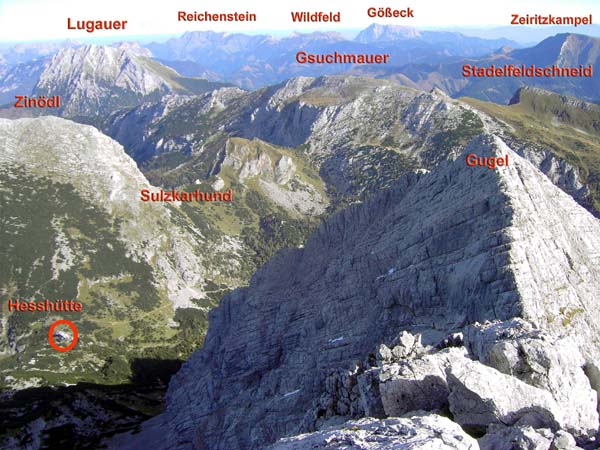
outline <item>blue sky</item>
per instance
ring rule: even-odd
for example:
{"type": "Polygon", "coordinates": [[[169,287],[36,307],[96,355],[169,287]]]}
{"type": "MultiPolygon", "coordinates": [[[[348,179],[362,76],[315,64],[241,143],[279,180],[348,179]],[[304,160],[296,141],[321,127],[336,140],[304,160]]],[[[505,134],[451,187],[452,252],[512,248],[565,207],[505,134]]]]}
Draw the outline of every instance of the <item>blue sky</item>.
{"type": "Polygon", "coordinates": [[[511,13],[526,14],[583,15],[594,14],[600,24],[600,0],[508,0],[492,2],[483,0],[407,0],[402,2],[387,0],[287,0],[282,1],[264,0],[243,1],[239,0],[206,0],[202,1],[178,0],[0,0],[0,41],[14,41],[116,37],[114,32],[96,32],[91,35],[82,31],[68,31],[67,26],[67,17],[77,20],[129,20],[125,33],[119,31],[119,36],[132,36],[166,34],[179,34],[186,31],[201,30],[256,32],[270,30],[274,32],[342,29],[354,29],[363,28],[374,22],[421,27],[447,27],[466,26],[477,27],[510,25],[511,13]],[[177,21],[178,10],[215,12],[249,11],[257,14],[258,23],[186,23],[177,21]],[[325,24],[321,25],[291,23],[290,11],[341,11],[343,22],[339,24],[325,24]],[[415,19],[374,19],[367,16],[367,9],[371,6],[387,6],[391,5],[401,8],[410,6],[414,9],[415,19]]]}

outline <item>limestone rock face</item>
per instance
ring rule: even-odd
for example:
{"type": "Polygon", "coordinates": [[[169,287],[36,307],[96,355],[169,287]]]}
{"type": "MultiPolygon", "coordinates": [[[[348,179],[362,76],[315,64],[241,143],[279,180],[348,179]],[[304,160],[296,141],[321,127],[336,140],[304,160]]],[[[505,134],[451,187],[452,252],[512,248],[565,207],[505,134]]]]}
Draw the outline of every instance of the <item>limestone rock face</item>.
{"type": "MultiPolygon", "coordinates": [[[[146,100],[158,100],[162,95],[176,93],[200,93],[192,89],[184,88],[180,82],[182,77],[174,70],[148,57],[147,51],[138,46],[122,44],[117,46],[87,45],[77,48],[63,48],[46,61],[33,90],[36,95],[61,95],[60,114],[64,117],[74,118],[84,117],[93,118],[98,115],[107,114],[122,108],[131,108],[146,100]]],[[[206,82],[206,91],[223,85],[206,82]]]]}
{"type": "Polygon", "coordinates": [[[450,394],[445,373],[451,362],[455,360],[462,360],[465,356],[463,351],[458,349],[451,349],[447,351],[426,355],[420,358],[383,366],[379,375],[379,390],[385,411],[388,416],[399,416],[415,410],[442,410],[448,408],[448,398],[450,394]]]}
{"type": "Polygon", "coordinates": [[[589,380],[590,384],[592,388],[596,393],[598,400],[597,405],[597,409],[600,414],[600,365],[595,361],[587,361],[584,369],[585,373],[589,380]]]}
{"type": "Polygon", "coordinates": [[[154,93],[163,93],[173,90],[164,78],[148,64],[144,64],[144,58],[137,54],[130,53],[129,49],[90,45],[77,49],[71,48],[60,50],[45,67],[34,90],[43,94],[60,91],[64,107],[63,113],[72,116],[89,113],[95,108],[103,107],[109,98],[114,104],[119,102],[113,92],[117,92],[123,97],[148,96],[154,93]]]}
{"type": "Polygon", "coordinates": [[[485,433],[495,423],[572,431],[580,442],[592,442],[599,423],[592,410],[591,386],[582,370],[598,357],[598,324],[593,312],[600,310],[600,223],[531,164],[512,151],[498,137],[485,134],[473,139],[465,151],[484,157],[508,157],[510,165],[493,170],[465,165],[465,153],[428,174],[408,176],[364,204],[354,205],[324,223],[303,248],[281,252],[254,275],[249,287],[232,292],[210,315],[210,325],[204,348],[194,354],[170,383],[166,412],[145,426],[141,434],[130,438],[128,448],[144,448],[150,436],[160,435],[169,448],[226,449],[261,449],[279,439],[331,424],[336,420],[368,415],[382,417],[419,408],[443,411],[446,400],[457,422],[485,433]],[[531,368],[523,376],[517,373],[523,358],[510,347],[523,345],[531,368]],[[582,398],[570,398],[568,385],[582,382],[582,398]],[[469,325],[504,322],[486,334],[485,327],[471,330],[469,325]],[[422,397],[409,388],[412,382],[417,388],[431,380],[422,397]],[[567,391],[559,393],[558,380],[567,377],[567,391]],[[460,346],[464,337],[469,356],[464,350],[443,347],[460,346]],[[549,348],[537,334],[548,335],[549,348]],[[563,356],[563,349],[577,350],[563,356]]]}
{"type": "Polygon", "coordinates": [[[575,435],[586,434],[593,435],[598,426],[597,395],[592,386],[592,378],[584,372],[585,360],[571,336],[554,339],[549,333],[536,330],[521,320],[514,320],[507,323],[477,324],[468,328],[465,341],[474,355],[482,362],[504,373],[551,393],[569,424],[566,428],[575,435]]]}
{"type": "Polygon", "coordinates": [[[269,447],[268,450],[296,450],[317,449],[332,450],[336,449],[355,450],[384,450],[388,449],[407,450],[479,450],[477,442],[452,421],[444,417],[437,415],[414,414],[403,418],[376,419],[370,418],[346,422],[343,426],[284,439],[269,447]]]}
{"type": "Polygon", "coordinates": [[[569,450],[577,448],[576,446],[576,442],[572,435],[563,431],[560,431],[556,433],[551,445],[550,450],[569,450]]]}
{"type": "Polygon", "coordinates": [[[531,162],[548,177],[551,181],[580,202],[589,195],[589,189],[581,181],[581,175],[579,170],[567,162],[559,159],[548,151],[544,150],[540,151],[534,151],[526,147],[517,152],[531,162]]]}
{"type": "Polygon", "coordinates": [[[479,445],[482,450],[549,450],[553,436],[549,429],[541,429],[537,430],[529,426],[524,427],[508,427],[491,432],[487,434],[479,440],[479,445]]]}
{"type": "Polygon", "coordinates": [[[504,375],[489,367],[469,361],[450,369],[448,374],[449,388],[451,392],[449,397],[450,409],[455,420],[465,428],[483,431],[491,424],[499,424],[514,425],[518,423],[533,424],[540,428],[547,427],[556,430],[564,423],[565,419],[558,405],[553,399],[550,393],[528,385],[512,377],[504,375]]]}
{"type": "Polygon", "coordinates": [[[314,182],[302,177],[293,158],[282,149],[268,144],[258,139],[250,141],[239,138],[232,138],[227,141],[224,147],[225,156],[220,167],[232,170],[236,173],[240,183],[247,184],[253,180],[257,181],[261,191],[269,197],[276,204],[290,211],[307,215],[318,215],[323,213],[329,202],[324,194],[319,192],[319,186],[314,182]]]}

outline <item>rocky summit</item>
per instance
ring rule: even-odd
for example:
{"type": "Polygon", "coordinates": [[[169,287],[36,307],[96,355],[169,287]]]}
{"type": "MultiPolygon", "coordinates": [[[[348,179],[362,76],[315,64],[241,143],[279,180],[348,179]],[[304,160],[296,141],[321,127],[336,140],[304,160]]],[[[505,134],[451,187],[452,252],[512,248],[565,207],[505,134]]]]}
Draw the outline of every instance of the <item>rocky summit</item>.
{"type": "MultiPolygon", "coordinates": [[[[202,93],[225,85],[221,83],[212,83],[204,79],[183,77],[175,71],[150,58],[148,51],[133,43],[120,43],[113,46],[91,45],[63,48],[53,55],[20,64],[0,70],[0,104],[15,104],[15,95],[25,95],[35,97],[61,96],[61,103],[59,109],[43,112],[58,115],[85,123],[100,124],[107,114],[121,108],[131,108],[146,100],[156,100],[169,93],[194,94],[202,93]]],[[[26,116],[30,112],[12,109],[12,114],[26,116]]]]}
{"type": "Polygon", "coordinates": [[[462,154],[427,174],[403,176],[389,189],[328,219],[311,237],[304,248],[282,251],[254,275],[249,286],[230,293],[212,313],[204,347],[195,353],[170,383],[166,412],[144,424],[140,434],[115,437],[113,448],[226,449],[326,449],[443,448],[498,449],[597,448],[600,332],[595,314],[600,308],[600,222],[495,135],[484,133],[472,139],[462,154]],[[491,169],[466,165],[467,154],[508,159],[508,166],[491,169]]]}

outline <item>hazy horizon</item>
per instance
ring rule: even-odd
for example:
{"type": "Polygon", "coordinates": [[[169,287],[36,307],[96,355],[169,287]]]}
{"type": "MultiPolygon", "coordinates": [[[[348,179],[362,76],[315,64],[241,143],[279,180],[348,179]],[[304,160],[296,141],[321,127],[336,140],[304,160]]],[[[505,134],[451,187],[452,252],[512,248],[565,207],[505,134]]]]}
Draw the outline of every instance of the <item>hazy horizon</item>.
{"type": "MultiPolygon", "coordinates": [[[[326,8],[320,0],[306,0],[302,2],[283,2],[273,3],[266,0],[259,0],[248,5],[237,2],[191,5],[175,5],[164,2],[151,5],[140,0],[123,1],[83,2],[71,0],[1,0],[0,5],[0,42],[24,42],[94,39],[122,40],[134,37],[180,35],[187,31],[217,31],[234,33],[261,34],[267,33],[276,35],[287,34],[295,30],[299,32],[328,31],[334,29],[355,31],[365,28],[374,22],[389,25],[396,25],[428,29],[473,28],[481,31],[510,25],[511,14],[543,14],[585,16],[593,14],[600,18],[600,2],[593,0],[528,0],[511,0],[501,3],[483,4],[478,0],[457,0],[453,2],[440,2],[436,0],[422,0],[412,5],[402,5],[394,6],[400,9],[410,6],[414,11],[414,19],[368,17],[366,10],[370,7],[390,6],[388,1],[376,0],[370,2],[330,4],[326,8]],[[238,11],[257,13],[257,22],[179,22],[176,15],[179,10],[218,13],[238,11]],[[68,30],[66,20],[69,16],[73,20],[128,20],[127,28],[116,35],[109,31],[97,31],[91,34],[81,30],[68,30]],[[290,11],[341,11],[342,23],[293,23],[290,16],[290,11]]],[[[578,26],[578,30],[585,35],[587,26],[578,26]]],[[[516,30],[525,28],[522,26],[511,26],[516,30]]],[[[543,31],[544,25],[536,28],[543,31]]]]}
{"type": "MultiPolygon", "coordinates": [[[[407,27],[422,31],[457,32],[467,36],[493,40],[503,38],[515,41],[520,44],[535,44],[548,37],[561,33],[575,33],[584,34],[600,38],[600,25],[593,25],[589,27],[546,27],[542,29],[533,27],[522,27],[517,30],[509,27],[463,27],[453,26],[407,27]]],[[[0,46],[7,48],[22,44],[27,45],[58,43],[70,41],[86,44],[108,45],[120,42],[137,42],[141,44],[148,44],[152,42],[165,42],[170,39],[182,37],[186,32],[137,35],[122,34],[111,36],[95,36],[53,38],[21,40],[10,40],[0,39],[0,46]]],[[[361,28],[341,28],[337,29],[331,28],[327,29],[275,30],[271,29],[239,31],[216,30],[193,30],[203,32],[212,31],[216,33],[255,35],[268,35],[278,38],[288,37],[295,33],[307,34],[321,32],[335,32],[350,40],[354,39],[359,33],[373,24],[369,24],[361,28]]]]}

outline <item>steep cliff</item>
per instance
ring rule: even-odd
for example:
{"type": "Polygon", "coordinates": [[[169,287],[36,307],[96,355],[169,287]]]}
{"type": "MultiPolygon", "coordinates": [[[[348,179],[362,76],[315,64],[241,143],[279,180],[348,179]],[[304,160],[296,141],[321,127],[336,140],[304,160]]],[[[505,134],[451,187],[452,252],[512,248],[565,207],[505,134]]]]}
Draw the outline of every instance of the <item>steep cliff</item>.
{"type": "Polygon", "coordinates": [[[472,140],[466,150],[482,157],[508,157],[509,165],[492,170],[465,165],[465,154],[425,175],[405,177],[388,190],[331,218],[311,237],[305,248],[281,252],[254,276],[249,287],[233,292],[211,313],[209,331],[203,349],[195,353],[171,382],[166,413],[146,423],[140,436],[115,441],[122,448],[142,448],[148,441],[161,448],[260,449],[280,438],[341,423],[350,418],[400,416],[420,409],[447,416],[475,436],[484,436],[483,448],[508,433],[532,434],[550,442],[562,433],[573,435],[581,445],[593,445],[598,426],[597,402],[599,341],[600,333],[594,314],[600,307],[600,223],[497,137],[485,133],[472,140]]]}

